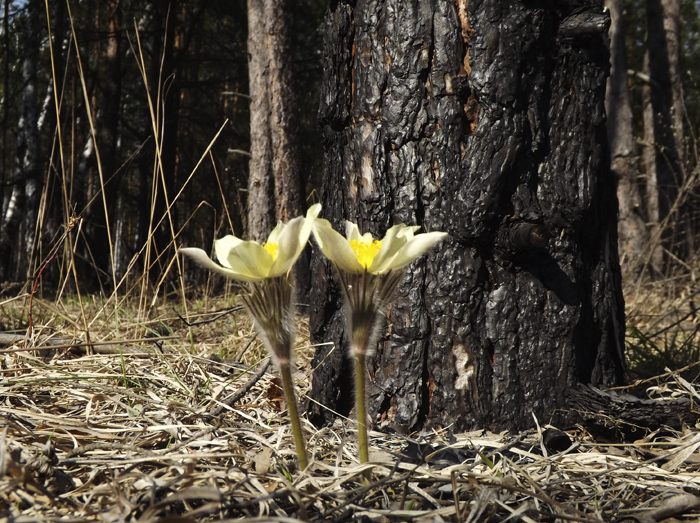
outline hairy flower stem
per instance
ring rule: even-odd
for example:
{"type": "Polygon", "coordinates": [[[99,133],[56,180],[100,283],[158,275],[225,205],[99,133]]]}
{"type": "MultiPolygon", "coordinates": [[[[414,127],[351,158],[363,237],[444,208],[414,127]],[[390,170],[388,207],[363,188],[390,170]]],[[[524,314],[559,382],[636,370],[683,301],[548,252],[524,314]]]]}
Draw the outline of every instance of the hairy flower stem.
{"type": "Polygon", "coordinates": [[[369,449],[366,423],[367,419],[365,401],[365,355],[364,350],[355,350],[355,368],[356,390],[356,408],[358,423],[358,439],[360,463],[367,463],[369,460],[369,449]]]}
{"type": "Polygon", "coordinates": [[[366,463],[369,459],[369,445],[367,433],[367,415],[365,399],[365,366],[366,356],[373,354],[386,309],[396,293],[405,272],[399,270],[380,275],[371,274],[366,270],[361,273],[348,273],[337,268],[341,284],[349,311],[350,338],[355,367],[355,396],[358,421],[358,442],[360,463],[366,463]]]}
{"type": "Polygon", "coordinates": [[[301,469],[305,469],[308,465],[308,459],[296,399],[291,368],[292,352],[296,331],[292,298],[293,294],[293,287],[287,275],[249,283],[249,293],[242,293],[241,298],[249,314],[253,320],[259,335],[264,342],[280,374],[297,453],[301,469]]]}
{"type": "Polygon", "coordinates": [[[279,362],[279,370],[283,387],[284,394],[287,404],[288,412],[300,467],[303,471],[308,465],[308,459],[300,420],[292,377],[291,366],[290,362],[279,362]]]}

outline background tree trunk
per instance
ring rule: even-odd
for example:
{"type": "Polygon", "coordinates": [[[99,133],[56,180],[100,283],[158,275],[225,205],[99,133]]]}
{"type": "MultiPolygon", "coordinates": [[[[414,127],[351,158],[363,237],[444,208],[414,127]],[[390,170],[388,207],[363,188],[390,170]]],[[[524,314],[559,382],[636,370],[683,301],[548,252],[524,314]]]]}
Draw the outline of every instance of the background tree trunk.
{"type": "Polygon", "coordinates": [[[639,268],[645,249],[649,244],[650,235],[647,227],[648,219],[644,200],[645,188],[639,173],[639,155],[633,130],[633,118],[628,80],[622,0],[605,0],[605,5],[609,10],[611,19],[610,36],[611,69],[606,94],[607,128],[610,145],[611,169],[618,182],[619,217],[618,221],[619,243],[622,266],[631,274],[639,268]]]}
{"type": "Polygon", "coordinates": [[[274,183],[272,168],[272,139],[270,131],[270,96],[268,92],[270,83],[269,58],[267,51],[267,30],[265,20],[265,0],[248,0],[248,73],[250,97],[250,149],[251,157],[249,169],[247,211],[247,230],[249,239],[260,242],[264,241],[275,224],[274,183]]]}
{"type": "Polygon", "coordinates": [[[22,24],[22,36],[28,43],[21,65],[22,89],[22,108],[15,138],[15,145],[12,192],[3,207],[3,226],[0,232],[0,280],[25,281],[35,272],[32,256],[36,239],[36,230],[39,204],[43,183],[40,149],[38,96],[37,88],[38,82],[37,75],[39,52],[43,35],[40,2],[31,0],[27,3],[25,19],[22,24]]]}
{"type": "MultiPolygon", "coordinates": [[[[663,239],[663,246],[675,254],[685,258],[689,247],[685,233],[687,227],[683,222],[685,218],[678,213],[679,207],[675,209],[677,219],[671,224],[665,222],[676,202],[684,178],[683,125],[684,116],[682,86],[679,64],[680,38],[680,0],[647,0],[647,51],[645,62],[649,79],[643,90],[644,105],[645,163],[652,190],[649,195],[651,217],[656,225],[655,237],[663,239]]],[[[657,270],[663,270],[663,256],[660,247],[654,254],[653,261],[657,270]]]]}
{"type": "MultiPolygon", "coordinates": [[[[297,105],[293,87],[293,56],[291,45],[289,6],[286,0],[263,1],[259,0],[248,0],[249,35],[248,40],[249,68],[249,82],[251,101],[251,156],[248,189],[248,237],[257,241],[264,241],[278,221],[285,222],[303,213],[305,209],[305,189],[300,167],[299,131],[297,123],[297,105]]],[[[295,265],[295,273],[299,298],[307,295],[310,282],[308,272],[309,256],[305,253],[295,265]]]]}
{"type": "Polygon", "coordinates": [[[110,0],[100,5],[100,9],[105,11],[95,13],[95,28],[108,27],[108,36],[104,42],[100,42],[104,47],[104,51],[96,54],[101,58],[97,68],[101,71],[95,103],[96,115],[95,120],[97,143],[104,187],[104,199],[100,193],[91,206],[89,214],[92,222],[87,228],[90,247],[97,266],[101,268],[111,277],[115,275],[113,264],[119,265],[115,255],[117,250],[115,243],[120,241],[116,233],[116,211],[120,182],[124,172],[119,170],[118,142],[121,101],[121,43],[122,37],[120,0],[110,0]]]}
{"type": "MultiPolygon", "coordinates": [[[[607,386],[622,382],[624,318],[617,247],[615,181],[609,170],[604,101],[609,56],[607,46],[608,19],[600,3],[559,2],[557,9],[497,0],[449,3],[435,0],[412,4],[360,2],[331,2],[326,19],[325,71],[320,114],[326,145],[322,198],[325,214],[339,229],[344,219],[356,220],[361,228],[379,236],[396,222],[422,225],[425,230],[447,230],[451,237],[439,249],[411,267],[402,285],[401,296],[389,310],[389,326],[367,368],[371,382],[368,409],[376,423],[406,432],[425,425],[449,425],[456,430],[473,427],[520,428],[533,425],[532,413],[545,423],[556,410],[567,406],[566,391],[579,382],[607,386]]],[[[314,422],[327,421],[331,416],[324,406],[347,414],[352,396],[339,296],[329,264],[317,256],[312,291],[311,333],[313,343],[334,341],[335,347],[320,346],[315,357],[312,396],[322,406],[310,406],[314,422]]]]}

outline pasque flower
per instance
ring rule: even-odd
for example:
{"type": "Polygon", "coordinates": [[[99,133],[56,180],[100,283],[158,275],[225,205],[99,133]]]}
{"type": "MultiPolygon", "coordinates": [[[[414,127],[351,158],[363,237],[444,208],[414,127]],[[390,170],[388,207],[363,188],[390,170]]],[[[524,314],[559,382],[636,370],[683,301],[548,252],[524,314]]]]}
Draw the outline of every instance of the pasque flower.
{"type": "Polygon", "coordinates": [[[215,241],[214,249],[218,263],[210,259],[206,252],[197,248],[181,248],[181,252],[206,268],[223,274],[247,285],[247,289],[240,296],[281,376],[284,394],[286,399],[298,457],[302,469],[307,467],[308,463],[291,373],[293,343],[296,335],[295,311],[293,305],[293,288],[290,271],[307,243],[315,220],[322,207],[317,204],[309,208],[306,217],[302,216],[292,219],[286,224],[279,223],[263,244],[252,241],[245,241],[230,235],[215,241]]]}
{"type": "Polygon", "coordinates": [[[347,319],[350,342],[355,365],[356,392],[356,408],[358,419],[358,426],[360,461],[365,464],[369,458],[366,422],[365,395],[365,357],[374,350],[385,311],[395,295],[404,274],[404,268],[421,256],[448,235],[442,232],[415,234],[420,227],[401,224],[391,227],[380,241],[369,233],[361,234],[356,224],[347,221],[345,238],[335,230],[327,220],[316,218],[313,227],[314,237],[325,256],[335,265],[343,291],[348,311],[347,319]]]}
{"type": "Polygon", "coordinates": [[[320,204],[315,204],[308,209],[306,217],[301,216],[290,220],[287,224],[279,223],[262,245],[254,241],[245,241],[234,236],[228,235],[214,242],[214,249],[218,263],[212,261],[204,250],[197,248],[183,248],[179,251],[194,259],[203,267],[223,274],[238,281],[251,282],[286,275],[290,270],[300,255],[308,241],[313,222],[320,212],[321,208],[320,204]]]}
{"type": "Polygon", "coordinates": [[[448,234],[441,232],[431,232],[417,235],[413,234],[421,227],[401,224],[391,227],[382,240],[374,239],[370,233],[361,234],[357,225],[350,222],[346,223],[347,238],[335,231],[327,220],[317,218],[314,222],[314,235],[323,253],[339,268],[349,273],[360,274],[367,272],[377,276],[406,266],[421,256],[448,234]]]}

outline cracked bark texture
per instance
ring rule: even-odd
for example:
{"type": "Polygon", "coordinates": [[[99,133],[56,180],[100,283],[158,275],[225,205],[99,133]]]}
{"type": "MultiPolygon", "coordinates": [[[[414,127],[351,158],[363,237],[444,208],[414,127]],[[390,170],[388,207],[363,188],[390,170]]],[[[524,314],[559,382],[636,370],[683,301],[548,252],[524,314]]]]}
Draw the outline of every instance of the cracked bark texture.
{"type": "MultiPolygon", "coordinates": [[[[407,432],[426,426],[450,426],[455,430],[481,427],[515,429],[533,426],[533,412],[543,423],[567,403],[567,392],[579,382],[604,387],[622,382],[624,319],[617,248],[615,183],[609,169],[604,104],[609,55],[607,45],[608,20],[600,2],[507,2],[503,0],[401,1],[331,1],[326,16],[325,68],[320,113],[325,142],[324,183],[321,193],[324,215],[341,231],[346,218],[378,237],[399,222],[450,232],[449,240],[410,267],[397,300],[389,310],[387,326],[375,356],[368,360],[368,410],[376,426],[407,432]]],[[[352,367],[343,333],[343,309],[331,265],[315,255],[310,322],[312,342],[321,343],[315,356],[310,416],[317,424],[332,420],[332,410],[347,415],[352,405],[352,367]]]]}

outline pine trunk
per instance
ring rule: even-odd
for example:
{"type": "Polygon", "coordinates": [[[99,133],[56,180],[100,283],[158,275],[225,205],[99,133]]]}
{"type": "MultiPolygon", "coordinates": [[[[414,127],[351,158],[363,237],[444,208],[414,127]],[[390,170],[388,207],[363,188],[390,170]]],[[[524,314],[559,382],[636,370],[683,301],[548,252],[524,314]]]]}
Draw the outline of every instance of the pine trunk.
{"type": "Polygon", "coordinates": [[[606,97],[606,107],[608,118],[607,128],[610,142],[611,170],[618,182],[619,218],[618,222],[619,242],[622,266],[630,275],[637,273],[644,264],[645,249],[649,246],[650,235],[647,227],[648,219],[643,198],[645,187],[639,174],[639,154],[633,129],[633,119],[628,79],[622,0],[604,0],[611,17],[610,38],[611,68],[606,97]]]}
{"type": "Polygon", "coordinates": [[[36,227],[43,184],[42,165],[40,149],[39,114],[37,86],[38,82],[37,75],[41,37],[40,3],[36,0],[31,0],[27,6],[27,15],[21,26],[22,38],[26,45],[26,51],[21,61],[22,95],[21,116],[16,130],[12,187],[11,195],[3,207],[2,226],[0,230],[0,281],[24,281],[31,277],[36,269],[33,257],[36,239],[36,227]]]}
{"type": "Polygon", "coordinates": [[[268,91],[270,80],[267,51],[267,39],[265,23],[265,0],[248,0],[248,65],[249,87],[251,99],[250,109],[251,117],[250,123],[251,155],[248,183],[247,218],[247,230],[249,239],[260,242],[265,240],[275,224],[274,191],[274,182],[272,168],[272,139],[270,131],[270,99],[268,91]]]}
{"type": "MultiPolygon", "coordinates": [[[[360,2],[332,2],[326,16],[325,70],[320,114],[326,148],[322,194],[323,212],[340,231],[345,218],[359,223],[360,228],[381,236],[391,225],[401,222],[449,232],[449,241],[409,269],[398,298],[388,313],[388,325],[375,356],[368,359],[368,413],[377,425],[407,432],[423,426],[518,428],[533,426],[533,414],[544,423],[567,404],[567,391],[580,382],[606,387],[622,382],[624,319],[617,246],[615,182],[609,167],[604,102],[609,56],[607,45],[608,18],[600,3],[559,2],[556,9],[500,0],[400,3],[360,2]]],[[[310,318],[312,343],[334,342],[318,347],[314,363],[311,414],[316,423],[330,420],[333,411],[347,414],[352,405],[352,368],[343,334],[343,313],[331,266],[316,256],[310,318]]]]}
{"type": "MultiPolygon", "coordinates": [[[[680,0],[647,0],[647,52],[644,65],[648,69],[649,83],[644,87],[645,163],[655,193],[650,196],[653,221],[656,225],[655,237],[662,239],[663,247],[683,259],[687,257],[689,246],[687,232],[686,216],[681,213],[682,202],[678,200],[684,177],[684,158],[683,103],[682,84],[679,66],[680,38],[680,0]]],[[[663,269],[663,257],[661,249],[657,249],[654,257],[657,268],[663,269]]]]}
{"type": "MultiPolygon", "coordinates": [[[[251,156],[248,189],[248,231],[250,239],[263,242],[277,222],[285,222],[305,212],[305,193],[300,164],[297,117],[297,105],[292,82],[293,60],[290,29],[289,4],[288,0],[248,0],[249,33],[248,37],[249,59],[249,81],[251,100],[251,156]]],[[[296,299],[306,299],[310,283],[308,274],[309,256],[305,253],[296,264],[294,272],[298,291],[296,299]]]]}

